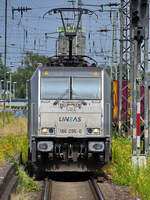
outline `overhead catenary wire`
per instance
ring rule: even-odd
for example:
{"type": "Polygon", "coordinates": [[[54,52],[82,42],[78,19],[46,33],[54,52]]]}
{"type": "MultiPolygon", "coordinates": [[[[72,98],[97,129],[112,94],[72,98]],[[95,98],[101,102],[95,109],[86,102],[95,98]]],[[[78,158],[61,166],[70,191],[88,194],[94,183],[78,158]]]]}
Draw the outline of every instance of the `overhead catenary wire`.
{"type": "MultiPolygon", "coordinates": [[[[27,44],[25,42],[25,47],[24,49],[28,48],[28,45],[31,44],[31,49],[34,49],[34,44],[33,40],[35,39],[37,42],[36,47],[37,50],[40,46],[39,51],[50,47],[48,46],[54,46],[53,49],[55,49],[55,46],[54,41],[47,40],[47,47],[41,47],[41,43],[44,44],[45,42],[44,38],[44,34],[45,32],[49,32],[50,28],[50,24],[55,20],[56,20],[56,17],[52,16],[51,17],[47,17],[43,20],[40,16],[42,16],[41,11],[42,10],[46,11],[48,7],[44,1],[43,5],[41,6],[36,2],[32,0],[24,0],[18,1],[12,0],[11,3],[9,1],[8,15],[9,13],[9,24],[13,23],[13,27],[9,25],[8,34],[9,38],[14,39],[13,43],[16,43],[16,48],[18,48],[18,43],[23,43],[24,33],[24,28],[27,32],[27,36],[26,40],[27,44]],[[25,14],[20,21],[20,15],[16,15],[15,21],[13,22],[12,23],[11,16],[11,10],[12,6],[15,7],[24,6],[26,5],[32,8],[32,12],[35,14],[29,13],[25,13],[25,14]],[[44,24],[48,23],[49,25],[45,28],[44,24]]],[[[89,46],[91,50],[91,55],[94,51],[96,52],[98,51],[94,49],[100,49],[99,40],[103,43],[101,38],[103,38],[103,40],[108,40],[111,38],[111,34],[94,33],[93,26],[93,21],[91,20],[92,21],[90,29],[88,27],[89,23],[89,17],[87,17],[87,18],[83,16],[84,21],[83,26],[86,26],[86,31],[85,35],[87,36],[89,32],[90,32],[92,40],[90,45],[89,46]]],[[[103,21],[103,25],[107,23],[107,25],[108,30],[111,25],[110,21],[108,21],[108,13],[103,13],[99,12],[98,15],[98,19],[94,20],[96,25],[95,26],[101,25],[99,28],[102,27],[102,23],[100,22],[103,21]],[[100,19],[103,18],[102,20],[100,19]]],[[[60,6],[64,7],[63,3],[51,1],[51,7],[56,7],[60,6]]],[[[20,54],[22,50],[23,52],[23,46],[22,44],[22,49],[20,45],[20,54]]],[[[97,3],[101,3],[103,1],[92,1],[97,3]]],[[[65,2],[65,5],[72,6],[66,2],[65,2]]],[[[0,20],[4,19],[1,15],[0,20]]],[[[57,22],[55,27],[60,23],[57,22]]],[[[0,52],[1,50],[4,47],[0,47],[0,52]]],[[[110,2],[115,2],[111,0],[110,2]]],[[[53,26],[53,30],[55,29],[53,26]]],[[[58,18],[57,21],[59,21],[58,18]]],[[[9,46],[8,49],[10,48],[9,46]]],[[[55,50],[51,51],[52,52],[55,50]]]]}

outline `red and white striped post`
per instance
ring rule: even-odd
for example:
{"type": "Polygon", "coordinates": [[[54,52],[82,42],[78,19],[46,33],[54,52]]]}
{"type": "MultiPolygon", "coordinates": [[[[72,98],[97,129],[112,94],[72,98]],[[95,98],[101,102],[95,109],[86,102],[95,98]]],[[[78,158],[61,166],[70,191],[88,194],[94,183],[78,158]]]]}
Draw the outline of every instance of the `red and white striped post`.
{"type": "Polygon", "coordinates": [[[137,149],[140,149],[140,102],[137,102],[137,149]]]}

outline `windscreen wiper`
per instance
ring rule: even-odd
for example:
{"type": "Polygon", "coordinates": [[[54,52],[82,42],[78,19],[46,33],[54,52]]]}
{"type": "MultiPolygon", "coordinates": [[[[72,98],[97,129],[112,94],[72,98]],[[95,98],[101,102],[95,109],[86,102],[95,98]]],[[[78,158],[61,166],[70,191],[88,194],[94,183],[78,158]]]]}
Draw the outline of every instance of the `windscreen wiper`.
{"type": "Polygon", "coordinates": [[[77,94],[78,93],[73,92],[73,94],[80,98],[82,104],[84,105],[88,105],[87,104],[84,100],[81,99],[83,97],[77,94]]]}
{"type": "MultiPolygon", "coordinates": [[[[53,104],[53,105],[57,105],[62,98],[69,92],[69,89],[68,89],[59,97],[60,98],[56,100],[53,104]]],[[[84,105],[88,105],[87,104],[85,101],[81,99],[81,103],[84,105]]],[[[81,98],[81,96],[74,93],[74,94],[80,98],[81,98]]]]}
{"type": "Polygon", "coordinates": [[[69,92],[69,89],[68,89],[53,103],[53,105],[57,105],[62,98],[69,92]]]}

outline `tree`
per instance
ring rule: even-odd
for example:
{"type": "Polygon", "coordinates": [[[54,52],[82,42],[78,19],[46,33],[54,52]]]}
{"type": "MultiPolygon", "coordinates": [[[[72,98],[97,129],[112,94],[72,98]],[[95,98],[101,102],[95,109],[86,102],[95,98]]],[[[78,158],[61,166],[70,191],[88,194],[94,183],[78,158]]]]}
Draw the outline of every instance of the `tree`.
{"type": "Polygon", "coordinates": [[[1,54],[0,55],[0,80],[4,79],[3,78],[3,67],[2,63],[1,54]]]}
{"type": "MultiPolygon", "coordinates": [[[[4,70],[5,69],[6,77],[6,84],[7,86],[7,81],[9,78],[7,73],[6,72],[10,72],[11,71],[10,67],[5,66],[5,67],[4,69],[4,66],[2,63],[2,57],[0,53],[0,98],[4,98],[4,70]]],[[[5,88],[6,90],[6,85],[5,88]]],[[[5,95],[6,97],[6,92],[5,95]]]]}
{"type": "Polygon", "coordinates": [[[16,82],[17,82],[16,87],[16,97],[21,98],[25,98],[26,96],[26,81],[30,79],[33,73],[36,69],[37,67],[37,63],[43,63],[41,64],[46,65],[48,62],[48,58],[44,56],[42,56],[38,54],[34,54],[31,52],[26,52],[26,55],[23,61],[23,66],[20,66],[17,70],[16,72],[12,73],[12,80],[16,82]]]}
{"type": "MultiPolygon", "coordinates": [[[[4,65],[2,63],[2,58],[0,53],[0,80],[4,80],[4,65]]],[[[8,72],[12,70],[8,67],[6,67],[5,71],[8,72]]]]}

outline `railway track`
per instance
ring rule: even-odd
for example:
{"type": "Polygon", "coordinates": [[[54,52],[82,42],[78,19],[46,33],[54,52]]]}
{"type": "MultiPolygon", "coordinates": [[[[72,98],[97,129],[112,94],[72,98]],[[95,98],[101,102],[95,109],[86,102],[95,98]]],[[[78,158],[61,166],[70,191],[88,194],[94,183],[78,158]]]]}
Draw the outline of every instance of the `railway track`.
{"type": "Polygon", "coordinates": [[[46,178],[44,184],[41,200],[67,200],[65,199],[72,200],[80,200],[78,199],[87,200],[104,200],[103,196],[96,182],[93,178],[88,179],[88,180],[73,182],[59,181],[55,181],[51,179],[46,178]]]}
{"type": "Polygon", "coordinates": [[[3,177],[0,177],[0,200],[7,200],[11,198],[11,193],[15,191],[17,184],[18,178],[16,174],[16,170],[14,165],[12,163],[8,164],[8,166],[6,166],[6,171],[5,169],[3,173],[3,169],[4,168],[0,169],[1,172],[2,170],[1,174],[3,174],[3,177]]]}
{"type": "Polygon", "coordinates": [[[91,178],[89,181],[89,185],[90,185],[92,192],[93,190],[93,195],[95,196],[95,200],[104,200],[104,198],[102,192],[101,192],[99,187],[94,178],[91,178]]]}

